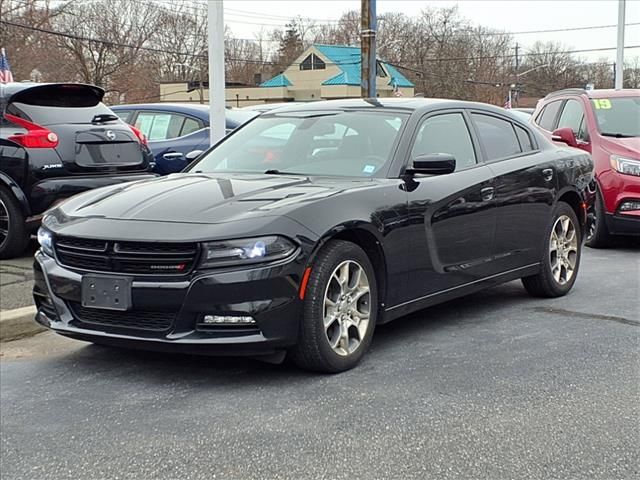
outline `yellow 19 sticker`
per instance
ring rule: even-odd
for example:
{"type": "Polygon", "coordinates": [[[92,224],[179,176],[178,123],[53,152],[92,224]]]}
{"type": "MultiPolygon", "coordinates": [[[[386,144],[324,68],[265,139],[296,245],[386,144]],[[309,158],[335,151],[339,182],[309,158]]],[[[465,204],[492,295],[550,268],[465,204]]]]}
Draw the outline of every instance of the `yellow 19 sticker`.
{"type": "Polygon", "coordinates": [[[610,109],[612,108],[611,101],[608,99],[592,99],[593,104],[594,102],[595,109],[610,109]]]}

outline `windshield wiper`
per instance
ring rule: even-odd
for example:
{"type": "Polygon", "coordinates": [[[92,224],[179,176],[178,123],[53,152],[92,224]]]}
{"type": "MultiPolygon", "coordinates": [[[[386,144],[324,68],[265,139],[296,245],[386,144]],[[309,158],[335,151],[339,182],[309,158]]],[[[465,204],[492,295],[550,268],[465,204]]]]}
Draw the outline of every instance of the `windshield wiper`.
{"type": "Polygon", "coordinates": [[[603,136],[618,138],[632,138],[638,136],[636,135],[630,135],[618,133],[613,133],[605,132],[600,134],[603,136]]]}
{"type": "Polygon", "coordinates": [[[286,171],[281,171],[277,169],[269,169],[264,172],[264,174],[269,175],[306,175],[306,174],[294,172],[286,171]]]}

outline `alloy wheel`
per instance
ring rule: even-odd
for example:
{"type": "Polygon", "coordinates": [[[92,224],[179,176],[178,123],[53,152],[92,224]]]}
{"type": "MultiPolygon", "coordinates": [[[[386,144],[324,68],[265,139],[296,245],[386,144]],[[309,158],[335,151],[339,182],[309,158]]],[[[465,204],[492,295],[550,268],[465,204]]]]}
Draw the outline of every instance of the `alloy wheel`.
{"type": "Polygon", "coordinates": [[[9,226],[10,226],[8,209],[2,199],[0,199],[0,248],[6,242],[9,236],[9,226]]]}
{"type": "Polygon", "coordinates": [[[370,283],[365,271],[360,264],[352,260],[348,260],[339,264],[334,270],[326,287],[324,298],[324,313],[323,318],[326,337],[332,350],[339,355],[346,356],[356,351],[362,342],[366,334],[371,316],[370,283]]]}
{"type": "Polygon", "coordinates": [[[549,259],[551,268],[551,272],[556,282],[560,285],[564,285],[571,280],[574,274],[578,257],[578,237],[575,226],[571,220],[567,215],[562,215],[556,221],[551,231],[551,235],[549,245],[549,259]]]}

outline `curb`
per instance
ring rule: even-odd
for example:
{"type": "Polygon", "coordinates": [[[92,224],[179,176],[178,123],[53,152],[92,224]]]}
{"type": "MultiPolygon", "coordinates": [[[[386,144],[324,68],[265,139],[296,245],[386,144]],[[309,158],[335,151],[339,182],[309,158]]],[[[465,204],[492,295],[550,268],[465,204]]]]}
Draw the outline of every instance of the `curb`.
{"type": "Polygon", "coordinates": [[[31,306],[16,309],[0,311],[0,342],[5,342],[18,339],[24,337],[34,335],[47,329],[37,323],[34,319],[36,312],[36,306],[31,306]]]}

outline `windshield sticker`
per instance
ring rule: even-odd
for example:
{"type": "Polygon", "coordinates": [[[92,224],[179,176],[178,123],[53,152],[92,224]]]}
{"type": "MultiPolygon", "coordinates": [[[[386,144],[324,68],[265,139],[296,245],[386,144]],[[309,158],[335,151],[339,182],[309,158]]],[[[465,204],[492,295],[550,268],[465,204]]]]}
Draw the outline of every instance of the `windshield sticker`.
{"type": "Polygon", "coordinates": [[[612,108],[611,101],[608,99],[593,99],[592,101],[594,104],[595,109],[610,109],[612,108]]]}
{"type": "Polygon", "coordinates": [[[375,166],[371,165],[365,165],[365,166],[363,169],[363,173],[367,173],[368,174],[373,173],[375,170],[375,166]]]}

